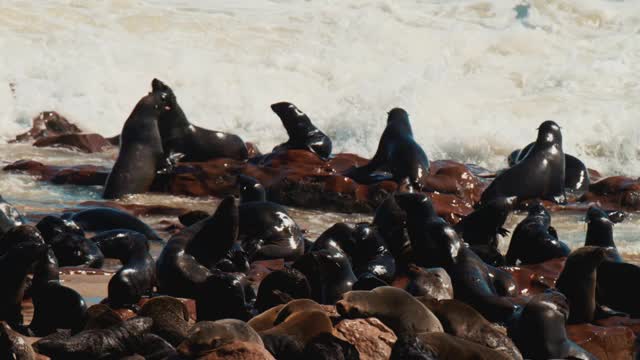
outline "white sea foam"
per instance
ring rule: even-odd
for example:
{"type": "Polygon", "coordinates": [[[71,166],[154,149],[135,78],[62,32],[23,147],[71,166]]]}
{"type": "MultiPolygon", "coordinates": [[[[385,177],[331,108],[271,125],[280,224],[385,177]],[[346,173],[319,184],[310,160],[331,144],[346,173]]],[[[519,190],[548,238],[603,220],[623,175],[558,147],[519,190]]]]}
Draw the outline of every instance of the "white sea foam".
{"type": "Polygon", "coordinates": [[[477,0],[386,1],[352,0],[319,1],[123,0],[112,1],[50,0],[43,2],[4,0],[0,14],[0,136],[9,137],[27,127],[30,120],[39,110],[59,110],[88,131],[116,135],[137,100],[149,90],[151,78],[158,77],[172,86],[191,121],[205,127],[237,133],[265,150],[286,139],[286,133],[268,106],[275,101],[292,101],[333,138],[336,151],[356,152],[369,157],[374,152],[389,109],[398,105],[410,111],[415,134],[431,158],[451,158],[495,168],[503,166],[507,153],[534,140],[538,123],[553,118],[563,127],[565,150],[585,159],[588,166],[610,173],[640,174],[637,119],[640,112],[640,10],[636,1],[576,0],[481,1],[477,0]]]}

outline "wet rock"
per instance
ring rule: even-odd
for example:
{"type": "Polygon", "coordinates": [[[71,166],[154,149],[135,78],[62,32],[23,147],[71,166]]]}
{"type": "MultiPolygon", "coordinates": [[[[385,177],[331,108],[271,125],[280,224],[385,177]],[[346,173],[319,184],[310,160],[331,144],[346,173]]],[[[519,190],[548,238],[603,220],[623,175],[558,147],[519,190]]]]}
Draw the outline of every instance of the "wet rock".
{"type": "Polygon", "coordinates": [[[47,112],[42,112],[32,120],[32,128],[23,134],[17,135],[15,139],[9,142],[24,142],[33,140],[37,140],[48,137],[70,134],[80,133],[81,131],[77,126],[68,121],[65,117],[54,111],[45,111],[47,112]]]}
{"type": "Polygon", "coordinates": [[[93,133],[87,134],[74,134],[66,134],[55,136],[51,136],[39,139],[34,142],[33,146],[40,147],[55,147],[64,148],[81,151],[81,152],[90,153],[101,152],[105,149],[112,146],[105,138],[98,134],[93,133]]]}
{"type": "Polygon", "coordinates": [[[578,200],[585,203],[594,202],[598,202],[602,208],[613,210],[627,210],[631,211],[640,210],[640,180],[624,176],[611,176],[590,185],[589,192],[586,193],[578,200]]]}
{"type": "Polygon", "coordinates": [[[389,359],[392,348],[397,339],[396,335],[386,326],[376,318],[367,318],[365,319],[346,319],[339,322],[334,328],[337,336],[343,338],[348,342],[355,346],[359,353],[361,360],[385,360],[389,359]]]}
{"type": "Polygon", "coordinates": [[[570,339],[601,360],[626,359],[633,359],[635,348],[634,342],[635,338],[633,331],[629,328],[621,326],[603,327],[587,324],[581,324],[577,325],[567,325],[567,333],[570,339]]]}
{"type": "Polygon", "coordinates": [[[14,172],[27,174],[35,177],[43,181],[49,181],[56,184],[67,184],[88,186],[103,185],[105,182],[109,172],[107,168],[91,165],[82,165],[70,167],[47,165],[31,160],[19,160],[4,167],[3,170],[9,172],[14,172]]]}
{"type": "Polygon", "coordinates": [[[187,209],[174,207],[163,205],[128,204],[125,204],[112,201],[87,201],[78,204],[79,209],[67,209],[67,211],[77,211],[88,208],[99,207],[104,207],[116,209],[128,212],[138,217],[145,216],[179,216],[187,212],[187,209]]]}
{"type": "Polygon", "coordinates": [[[566,257],[554,259],[538,264],[514,266],[510,267],[502,267],[502,269],[510,273],[520,290],[521,295],[533,295],[541,293],[550,288],[553,288],[557,279],[562,271],[566,257]]]}

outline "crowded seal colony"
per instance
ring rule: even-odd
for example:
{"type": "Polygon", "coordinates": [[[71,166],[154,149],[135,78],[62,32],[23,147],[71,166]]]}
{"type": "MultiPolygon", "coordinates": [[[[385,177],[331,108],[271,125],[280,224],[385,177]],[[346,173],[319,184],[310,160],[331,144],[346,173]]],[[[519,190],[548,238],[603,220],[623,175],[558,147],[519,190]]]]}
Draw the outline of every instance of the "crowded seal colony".
{"type": "Polygon", "coordinates": [[[369,359],[638,359],[636,334],[640,331],[640,268],[616,249],[614,227],[631,211],[640,210],[640,181],[620,176],[605,178],[563,149],[561,121],[542,121],[528,143],[504,160],[509,167],[495,173],[474,165],[447,160],[431,160],[413,136],[410,115],[402,108],[389,109],[376,153],[371,160],[350,153],[332,154],[332,140],[296,105],[282,101],[271,105],[289,137],[266,155],[236,135],[193,126],[183,111],[171,86],[153,78],[150,92],[139,100],[116,137],[86,134],[54,111],[38,115],[30,132],[16,136],[16,142],[75,149],[77,157],[117,146],[117,158],[111,170],[91,165],[55,166],[26,159],[4,166],[4,172],[31,174],[44,182],[60,185],[103,187],[103,199],[61,213],[23,214],[0,197],[0,359],[243,359],[254,360],[369,359]],[[291,207],[373,215],[372,222],[338,222],[314,239],[297,223],[291,207]],[[165,206],[134,205],[121,199],[144,192],[223,199],[206,211],[165,206]],[[562,211],[582,212],[588,230],[583,246],[572,250],[552,225],[553,214],[562,211]],[[105,297],[94,302],[62,277],[72,273],[109,279],[98,283],[105,297]],[[511,233],[504,227],[508,217],[516,211],[526,215],[511,233]],[[152,213],[166,217],[160,224],[148,224],[140,217],[152,213]],[[507,252],[498,244],[506,238],[507,252]]]}

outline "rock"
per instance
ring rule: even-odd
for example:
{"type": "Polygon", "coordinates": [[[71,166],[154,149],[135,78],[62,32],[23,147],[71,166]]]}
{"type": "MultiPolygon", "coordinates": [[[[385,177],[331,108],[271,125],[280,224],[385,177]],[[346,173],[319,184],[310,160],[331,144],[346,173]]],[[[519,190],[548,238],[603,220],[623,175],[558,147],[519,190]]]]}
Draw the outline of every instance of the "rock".
{"type": "Polygon", "coordinates": [[[635,335],[631,329],[623,326],[602,327],[589,324],[581,324],[577,325],[567,325],[567,333],[570,339],[601,360],[626,359],[632,360],[635,349],[635,335]]]}
{"type": "Polygon", "coordinates": [[[386,326],[376,318],[368,318],[364,319],[346,319],[339,322],[334,328],[337,336],[342,338],[356,347],[360,354],[360,360],[385,360],[389,359],[392,348],[397,339],[396,335],[386,326]]]}
{"type": "Polygon", "coordinates": [[[566,258],[563,257],[549,260],[543,263],[530,265],[524,265],[508,267],[500,267],[512,275],[520,290],[520,294],[526,296],[538,294],[544,292],[546,289],[553,288],[557,279],[562,271],[566,258]]]}
{"type": "Polygon", "coordinates": [[[255,144],[251,142],[246,142],[245,145],[247,149],[248,153],[248,158],[251,158],[256,157],[262,155],[256,144],[255,144]]]}
{"type": "Polygon", "coordinates": [[[72,134],[66,134],[55,136],[51,136],[39,139],[34,142],[33,146],[40,147],[58,147],[81,151],[87,153],[102,152],[105,148],[113,146],[105,138],[98,134],[93,133],[87,134],[78,134],[74,133],[72,134]]]}
{"type": "Polygon", "coordinates": [[[631,211],[640,210],[640,180],[624,176],[611,176],[590,185],[589,191],[582,196],[579,201],[587,203],[591,202],[595,202],[599,203],[601,207],[610,210],[627,210],[631,211]]]}
{"type": "Polygon", "coordinates": [[[83,165],[68,167],[46,165],[36,161],[30,160],[20,160],[4,167],[3,171],[24,173],[38,178],[43,181],[50,181],[56,184],[66,184],[90,186],[100,185],[104,184],[109,173],[107,168],[91,165],[83,165]]]}
{"type": "Polygon", "coordinates": [[[196,358],[200,360],[275,360],[273,356],[263,347],[254,343],[236,341],[218,348],[203,356],[196,358]]]}
{"type": "Polygon", "coordinates": [[[22,134],[16,136],[16,138],[9,142],[24,142],[32,140],[38,140],[43,138],[67,134],[81,133],[81,131],[78,127],[70,122],[58,113],[54,111],[49,111],[45,112],[42,112],[32,120],[32,128],[28,131],[22,134]]]}

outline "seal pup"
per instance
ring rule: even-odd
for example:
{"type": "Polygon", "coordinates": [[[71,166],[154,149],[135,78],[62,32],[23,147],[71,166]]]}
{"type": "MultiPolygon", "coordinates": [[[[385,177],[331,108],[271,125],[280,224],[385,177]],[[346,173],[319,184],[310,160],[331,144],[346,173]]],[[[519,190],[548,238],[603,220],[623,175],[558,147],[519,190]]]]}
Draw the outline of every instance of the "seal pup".
{"type": "Polygon", "coordinates": [[[283,303],[283,293],[292,299],[311,298],[311,288],[306,276],[296,269],[290,268],[283,269],[274,271],[268,274],[260,283],[255,304],[256,309],[261,313],[273,307],[283,303]]]}
{"type": "MultiPolygon", "coordinates": [[[[587,168],[583,162],[574,156],[565,153],[565,189],[575,193],[583,193],[587,191],[591,182],[589,172],[587,168]]],[[[521,150],[516,150],[509,155],[508,160],[509,166],[512,166],[526,158],[529,152],[535,143],[531,143],[521,150]]]]}
{"type": "Polygon", "coordinates": [[[391,173],[393,180],[399,183],[408,177],[410,184],[418,189],[422,188],[424,178],[429,175],[429,161],[426,154],[419,144],[415,141],[407,112],[400,108],[394,108],[388,114],[387,124],[380,139],[377,151],[369,163],[363,166],[350,168],[344,175],[350,177],[360,183],[369,183],[376,182],[380,179],[373,174],[377,171],[385,171],[391,173]]]}
{"type": "Polygon", "coordinates": [[[516,196],[521,199],[541,198],[563,204],[566,203],[565,188],[565,159],[562,147],[562,136],[559,125],[552,121],[545,121],[540,125],[536,142],[524,160],[507,169],[496,177],[490,185],[486,188],[481,197],[480,203],[483,204],[495,198],[516,196]]]}
{"type": "Polygon", "coordinates": [[[566,297],[560,293],[552,290],[535,296],[526,304],[517,318],[508,328],[508,333],[520,350],[526,359],[540,360],[553,359],[572,359],[595,360],[594,356],[569,339],[566,330],[566,324],[570,311],[566,297]]]}
{"type": "Polygon", "coordinates": [[[139,316],[152,318],[153,322],[151,331],[164,339],[174,346],[178,346],[181,342],[185,340],[188,335],[190,314],[185,304],[181,301],[175,298],[167,296],[158,296],[151,299],[143,304],[142,308],[138,313],[139,316]]]}
{"type": "Polygon", "coordinates": [[[155,275],[155,263],[149,252],[147,239],[143,234],[131,232],[127,233],[115,232],[110,233],[92,239],[106,257],[121,260],[122,266],[110,280],[108,284],[108,300],[111,307],[118,308],[135,306],[144,295],[151,295],[156,282],[155,275]]]}
{"type": "Polygon", "coordinates": [[[416,334],[430,332],[443,332],[442,324],[434,314],[419,301],[403,289],[387,286],[376,288],[370,291],[350,291],[344,294],[336,304],[336,309],[340,315],[349,318],[362,318],[373,317],[377,318],[392,330],[399,336],[405,334],[416,334]]]}
{"type": "Polygon", "coordinates": [[[439,300],[449,299],[453,299],[453,286],[450,277],[444,269],[440,267],[426,269],[413,264],[411,264],[408,269],[408,274],[409,282],[406,287],[405,290],[414,296],[423,296],[439,300]]]}
{"type": "Polygon", "coordinates": [[[26,224],[26,221],[20,212],[14,207],[0,196],[0,235],[4,234],[10,229],[16,226],[26,224]]]}
{"type": "Polygon", "coordinates": [[[169,108],[162,112],[158,118],[158,126],[164,152],[167,158],[175,154],[181,154],[180,162],[194,162],[205,161],[217,158],[229,158],[237,160],[246,160],[248,156],[248,151],[245,143],[239,136],[223,132],[210,130],[191,124],[178,103],[174,92],[168,85],[157,79],[152,79],[152,93],[159,95],[167,104],[169,108]]]}
{"type": "Polygon", "coordinates": [[[594,205],[589,207],[585,219],[588,225],[584,246],[597,246],[607,248],[611,256],[610,255],[611,260],[618,262],[623,262],[615,244],[613,237],[613,229],[614,223],[606,212],[597,206],[594,205]]]}
{"type": "Polygon", "coordinates": [[[484,261],[491,265],[498,266],[504,265],[504,258],[498,249],[498,236],[507,236],[510,232],[503,227],[513,207],[515,197],[507,198],[499,197],[488,202],[471,213],[454,225],[454,228],[463,239],[484,261]]]}
{"type": "Polygon", "coordinates": [[[23,317],[21,311],[21,305],[27,285],[27,276],[33,266],[49,250],[34,226],[26,225],[19,225],[10,229],[4,234],[0,240],[0,281],[0,320],[6,321],[11,327],[15,329],[23,324],[23,317]]]}
{"type": "Polygon", "coordinates": [[[443,267],[451,278],[453,285],[455,298],[465,302],[477,309],[484,317],[491,321],[502,322],[509,321],[519,307],[506,297],[517,296],[517,287],[511,275],[502,270],[488,265],[463,242],[452,227],[443,219],[438,217],[429,198],[424,193],[401,193],[394,195],[397,203],[406,212],[407,220],[407,229],[411,242],[416,264],[425,267],[443,267]]]}
{"type": "Polygon", "coordinates": [[[266,200],[266,194],[263,188],[256,179],[242,175],[236,180],[239,186],[241,201],[239,207],[239,213],[240,221],[238,238],[248,255],[250,261],[260,260],[277,259],[283,258],[287,261],[294,261],[304,253],[304,238],[300,228],[283,206],[266,200]]]}
{"type": "Polygon", "coordinates": [[[199,358],[216,349],[232,343],[236,341],[252,343],[261,346],[265,345],[264,344],[259,334],[246,323],[242,321],[234,319],[224,319],[216,321],[200,321],[191,328],[188,333],[187,339],[176,348],[181,355],[191,358],[199,358]]]}
{"type": "Polygon", "coordinates": [[[243,274],[232,274],[219,271],[213,271],[211,275],[202,283],[198,285],[198,290],[195,296],[197,319],[200,321],[204,320],[213,321],[224,319],[238,319],[244,321],[248,321],[257,314],[252,304],[249,300],[245,288],[243,274]]]}
{"type": "Polygon", "coordinates": [[[310,341],[305,347],[302,354],[302,359],[311,360],[360,360],[360,356],[358,351],[355,346],[328,333],[322,333],[311,339],[310,341]]]}
{"type": "Polygon", "coordinates": [[[556,287],[560,292],[566,296],[570,308],[568,320],[568,324],[591,323],[594,319],[597,306],[596,301],[596,279],[598,266],[605,260],[607,254],[605,248],[590,246],[586,246],[573,251],[568,257],[563,269],[556,282],[556,287]]]}
{"type": "Polygon", "coordinates": [[[314,126],[308,116],[294,105],[288,102],[279,102],[271,105],[271,109],[280,119],[287,132],[289,137],[288,141],[277,146],[272,151],[272,153],[293,149],[300,149],[307,150],[317,155],[324,160],[328,160],[331,154],[332,146],[331,139],[325,134],[314,126]]]}
{"type": "Polygon", "coordinates": [[[219,260],[225,257],[226,251],[236,240],[238,224],[238,210],[233,196],[228,196],[221,202],[213,215],[184,229],[179,233],[171,237],[163,249],[156,262],[156,272],[159,292],[168,295],[180,297],[195,298],[198,284],[203,283],[213,272],[205,265],[217,264],[219,260]],[[191,243],[197,235],[196,243],[192,245],[191,243]],[[224,253],[215,251],[221,247],[224,253]]]}
{"type": "Polygon", "coordinates": [[[322,304],[334,304],[346,292],[352,289],[353,285],[357,280],[347,255],[343,252],[335,248],[310,252],[298,258],[292,267],[298,270],[304,274],[309,282],[311,289],[312,299],[322,304]]]}
{"type": "Polygon", "coordinates": [[[44,239],[44,240],[52,249],[60,266],[85,266],[93,268],[100,268],[103,264],[104,260],[104,256],[99,248],[91,241],[86,239],[84,231],[72,221],[62,219],[58,217],[49,215],[40,220],[36,225],[36,227],[44,239]]]}
{"type": "Polygon", "coordinates": [[[556,230],[551,225],[551,216],[541,203],[535,202],[529,206],[527,217],[520,222],[516,227],[511,238],[505,260],[507,265],[528,264],[537,264],[555,258],[564,257],[568,256],[571,250],[565,243],[559,240],[556,230]]]}
{"type": "Polygon", "coordinates": [[[431,349],[427,348],[417,336],[413,335],[401,335],[393,345],[389,360],[435,360],[439,359],[435,353],[431,349]]]}

